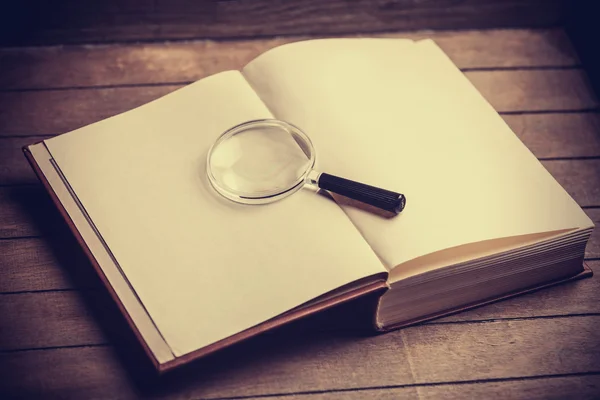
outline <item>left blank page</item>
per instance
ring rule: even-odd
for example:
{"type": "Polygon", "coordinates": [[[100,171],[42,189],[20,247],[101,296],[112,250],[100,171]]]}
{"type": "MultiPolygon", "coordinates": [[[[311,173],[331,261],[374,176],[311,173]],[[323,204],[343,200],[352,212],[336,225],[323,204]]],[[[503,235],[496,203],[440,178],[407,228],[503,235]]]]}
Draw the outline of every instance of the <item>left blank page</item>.
{"type": "Polygon", "coordinates": [[[272,116],[238,71],[219,74],[195,83],[136,109],[46,141],[47,147],[116,261],[175,356],[186,354],[263,322],[333,289],[369,275],[385,271],[379,260],[339,207],[322,197],[302,191],[282,201],[265,206],[243,206],[223,199],[213,192],[205,176],[205,160],[209,147],[224,130],[245,121],[272,116]]]}

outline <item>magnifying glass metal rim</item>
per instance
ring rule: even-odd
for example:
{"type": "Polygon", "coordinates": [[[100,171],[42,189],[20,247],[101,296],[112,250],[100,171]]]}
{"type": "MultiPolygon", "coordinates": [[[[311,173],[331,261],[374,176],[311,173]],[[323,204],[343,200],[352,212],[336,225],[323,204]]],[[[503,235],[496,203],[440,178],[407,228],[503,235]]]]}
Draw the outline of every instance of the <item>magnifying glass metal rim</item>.
{"type": "Polygon", "coordinates": [[[312,172],[316,162],[316,153],[311,140],[301,129],[287,122],[275,119],[259,119],[244,122],[229,129],[219,136],[208,151],[206,162],[206,167],[207,175],[212,186],[219,194],[228,199],[243,204],[264,204],[273,202],[286,197],[294,193],[303,187],[309,174],[312,172]],[[247,192],[239,191],[229,187],[223,187],[219,182],[212,171],[211,158],[215,149],[222,143],[242,131],[253,127],[277,127],[282,128],[287,131],[293,136],[298,136],[307,145],[306,149],[299,145],[308,158],[306,169],[303,174],[290,184],[290,187],[282,190],[281,188],[270,190],[254,192],[247,192]]]}

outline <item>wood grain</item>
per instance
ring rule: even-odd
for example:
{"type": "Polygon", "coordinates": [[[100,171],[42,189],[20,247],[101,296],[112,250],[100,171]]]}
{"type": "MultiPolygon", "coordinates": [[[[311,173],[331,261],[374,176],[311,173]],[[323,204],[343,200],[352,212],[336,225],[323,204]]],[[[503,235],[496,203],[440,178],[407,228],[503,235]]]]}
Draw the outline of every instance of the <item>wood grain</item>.
{"type": "MultiPolygon", "coordinates": [[[[0,304],[0,351],[19,349],[40,348],[60,346],[68,346],[87,345],[107,342],[98,322],[90,314],[90,309],[83,300],[81,294],[74,292],[45,292],[3,295],[0,304]]],[[[110,322],[107,326],[111,326],[110,322]]]]}
{"type": "Polygon", "coordinates": [[[498,112],[552,111],[557,110],[574,110],[592,108],[597,108],[599,103],[591,89],[586,75],[580,70],[568,70],[511,71],[495,72],[499,75],[491,76],[491,71],[474,71],[466,73],[467,77],[498,112]]]}
{"type": "MultiPolygon", "coordinates": [[[[16,92],[0,92],[0,135],[43,135],[61,133],[72,130],[131,109],[155,99],[183,86],[181,85],[162,85],[158,86],[121,87],[97,89],[76,89],[16,92]]],[[[571,70],[514,70],[470,71],[466,75],[487,100],[500,112],[546,111],[561,110],[576,110],[597,108],[599,104],[588,85],[584,72],[578,68],[571,70]]]]}
{"type": "Polygon", "coordinates": [[[15,44],[79,43],[121,41],[202,38],[235,38],[286,35],[309,35],[425,29],[451,29],[509,27],[534,27],[555,25],[561,18],[563,6],[561,0],[465,0],[461,1],[435,0],[424,2],[400,0],[358,0],[350,3],[340,0],[327,1],[311,0],[299,0],[292,3],[282,0],[267,0],[191,1],[187,0],[167,1],[95,1],[85,5],[80,2],[69,0],[54,3],[32,0],[28,7],[20,7],[24,10],[5,22],[14,28],[0,35],[0,45],[15,44]]]}
{"type": "Polygon", "coordinates": [[[136,107],[169,93],[183,85],[127,87],[100,89],[66,90],[0,93],[0,133],[12,135],[41,135],[63,133],[112,116],[136,107]]]}
{"type": "Polygon", "coordinates": [[[100,284],[89,262],[70,233],[60,233],[55,236],[43,238],[32,238],[0,241],[0,252],[3,256],[0,260],[1,279],[0,286],[0,293],[10,293],[34,291],[41,291],[98,288],[100,284]]]}
{"type": "MultiPolygon", "coordinates": [[[[367,399],[386,400],[394,400],[402,398],[416,398],[424,400],[432,399],[475,399],[496,398],[508,400],[515,399],[563,399],[570,398],[576,394],[578,399],[596,399],[600,393],[600,376],[595,374],[578,376],[563,376],[521,379],[515,379],[497,382],[471,382],[427,385],[392,388],[387,387],[349,391],[290,395],[269,397],[274,400],[314,400],[318,399],[339,400],[343,399],[352,400],[367,399]]],[[[260,397],[253,397],[250,399],[257,399],[260,397]]]]}
{"type": "Polygon", "coordinates": [[[455,324],[445,325],[428,325],[412,329],[401,330],[399,333],[412,361],[412,371],[417,382],[456,381],[468,376],[472,380],[504,377],[542,375],[550,374],[600,372],[600,332],[597,328],[600,321],[600,316],[574,317],[537,320],[503,321],[484,323],[465,329],[455,324]],[[437,357],[443,354],[443,361],[437,357]],[[543,337],[538,336],[543,331],[543,337]]]}
{"type": "Polygon", "coordinates": [[[2,276],[0,287],[0,292],[18,292],[36,290],[60,290],[74,288],[73,283],[64,267],[62,267],[47,240],[36,238],[28,239],[0,241],[0,253],[2,257],[0,261],[0,268],[2,276]]]}
{"type": "Polygon", "coordinates": [[[41,184],[27,186],[0,187],[0,238],[38,236],[52,232],[53,227],[66,225],[61,219],[50,198],[41,185],[41,184]]]}
{"type": "Polygon", "coordinates": [[[7,353],[0,355],[0,372],[4,378],[0,383],[0,392],[8,395],[51,396],[125,398],[135,397],[151,391],[153,397],[184,398],[203,398],[268,395],[316,391],[346,390],[360,388],[470,381],[565,374],[587,374],[600,372],[600,316],[490,322],[469,324],[423,325],[372,337],[345,337],[339,331],[297,336],[275,332],[226,350],[206,360],[202,360],[151,385],[129,375],[132,360],[118,360],[113,348],[102,346],[7,353]]]}
{"type": "Polygon", "coordinates": [[[504,119],[514,132],[533,153],[539,158],[584,157],[596,157],[600,155],[600,113],[556,113],[554,114],[537,114],[503,115],[504,119]]]}
{"type": "MultiPolygon", "coordinates": [[[[590,239],[586,248],[586,252],[585,256],[589,259],[600,259],[600,229],[596,228],[592,234],[590,239]]],[[[594,223],[596,227],[600,227],[600,208],[585,209],[586,213],[594,223]]]]}
{"type": "Polygon", "coordinates": [[[136,393],[135,383],[129,381],[127,372],[120,363],[113,349],[81,348],[61,349],[57,354],[55,350],[22,352],[10,354],[0,354],[0,366],[4,378],[0,384],[0,394],[5,398],[24,398],[105,399],[110,398],[129,399],[140,398],[136,393]]]}
{"type": "Polygon", "coordinates": [[[600,393],[600,375],[584,375],[582,376],[558,377],[521,380],[517,379],[503,382],[494,382],[459,384],[440,385],[421,387],[416,388],[420,399],[437,399],[441,398],[448,399],[483,398],[520,399],[565,399],[575,396],[580,399],[596,399],[600,393]]]}
{"type": "Polygon", "coordinates": [[[402,346],[383,336],[365,338],[344,336],[340,334],[313,334],[302,337],[291,335],[284,336],[272,333],[237,347],[237,351],[227,350],[188,369],[169,376],[148,388],[149,381],[144,387],[132,386],[137,381],[127,375],[127,366],[134,360],[124,360],[123,364],[116,357],[113,348],[105,347],[48,350],[43,352],[23,352],[0,355],[0,371],[6,379],[0,385],[0,391],[10,394],[17,393],[28,388],[30,395],[45,393],[50,396],[65,391],[71,397],[87,398],[91,397],[120,398],[134,392],[151,392],[154,397],[183,398],[202,398],[243,396],[274,393],[299,392],[307,390],[324,390],[341,387],[360,387],[377,383],[412,382],[411,374],[408,363],[401,357],[391,361],[392,355],[404,354],[402,346]],[[375,369],[385,352],[389,352],[390,368],[383,376],[375,369]],[[24,368],[31,368],[36,362],[37,366],[34,374],[36,380],[20,377],[24,368]]]}
{"type": "Polygon", "coordinates": [[[563,160],[541,161],[544,166],[575,200],[581,206],[596,206],[600,204],[600,159],[591,159],[589,160],[563,160]]]}
{"type": "MultiPolygon", "coordinates": [[[[239,69],[254,58],[271,48],[292,42],[306,39],[309,37],[287,37],[265,40],[244,40],[220,42],[210,41],[199,41],[100,45],[6,48],[0,50],[0,90],[39,89],[117,85],[150,84],[169,82],[190,82],[228,69],[239,69]],[[69,65],[69,73],[65,73],[65,65],[69,65]]],[[[562,67],[579,65],[578,58],[562,29],[546,29],[538,30],[511,30],[465,31],[373,34],[367,36],[418,39],[433,38],[459,68],[540,67],[562,67]]]]}
{"type": "Polygon", "coordinates": [[[0,185],[13,185],[39,183],[39,181],[25,157],[22,150],[23,146],[32,144],[48,138],[47,136],[34,136],[30,137],[16,137],[12,138],[0,137],[0,185]]]}

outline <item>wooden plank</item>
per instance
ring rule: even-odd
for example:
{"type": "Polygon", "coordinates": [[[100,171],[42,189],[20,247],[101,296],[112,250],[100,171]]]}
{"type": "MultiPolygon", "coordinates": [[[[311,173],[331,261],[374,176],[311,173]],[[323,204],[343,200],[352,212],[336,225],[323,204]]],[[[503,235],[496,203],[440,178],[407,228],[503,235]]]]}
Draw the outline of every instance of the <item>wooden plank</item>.
{"type": "MultiPolygon", "coordinates": [[[[15,92],[0,92],[0,132],[4,135],[44,135],[66,132],[137,107],[181,87],[182,85],[121,87],[96,89],[79,89],[15,92]]],[[[571,70],[503,70],[466,72],[466,76],[470,79],[488,101],[500,112],[571,110],[589,109],[598,107],[598,102],[587,84],[584,72],[578,68],[571,70]]]]}
{"type": "Polygon", "coordinates": [[[575,200],[581,206],[595,206],[600,205],[600,159],[591,159],[589,160],[563,160],[541,161],[544,166],[575,200]]]}
{"type": "Polygon", "coordinates": [[[0,184],[5,185],[12,185],[37,183],[39,182],[28,162],[25,158],[22,151],[22,147],[28,145],[38,142],[47,138],[38,136],[28,137],[20,137],[8,138],[0,136],[0,184]]]}
{"type": "Polygon", "coordinates": [[[555,114],[540,114],[502,115],[505,121],[529,149],[539,158],[574,157],[596,157],[600,155],[600,113],[559,113],[555,114]]]}
{"type": "Polygon", "coordinates": [[[507,71],[497,71],[497,75],[492,76],[490,71],[474,71],[465,73],[468,78],[497,111],[502,112],[547,111],[562,110],[575,110],[593,108],[597,108],[599,104],[597,99],[591,88],[586,75],[580,70],[572,70],[507,71]]]}
{"type": "MultiPolygon", "coordinates": [[[[90,313],[90,307],[84,302],[81,293],[57,291],[59,292],[44,292],[3,295],[0,304],[0,351],[19,349],[42,348],[49,347],[87,345],[108,342],[99,324],[90,313]]],[[[111,326],[110,321],[102,326],[107,328],[111,326]]],[[[86,293],[89,297],[91,292],[86,293]]]]}
{"type": "MultiPolygon", "coordinates": [[[[599,228],[596,228],[593,232],[591,237],[586,248],[586,258],[591,259],[600,259],[600,235],[599,228]]],[[[596,227],[600,227],[600,208],[594,208],[590,209],[585,210],[586,213],[594,223],[596,227]]]]}
{"type": "Polygon", "coordinates": [[[139,106],[169,93],[183,85],[168,85],[164,86],[125,87],[101,89],[69,90],[0,93],[0,132],[11,135],[41,135],[63,133],[115,115],[139,106]]]}
{"type": "MultiPolygon", "coordinates": [[[[115,331],[111,327],[120,321],[120,316],[110,298],[100,289],[84,291],[31,292],[10,294],[0,294],[0,351],[51,347],[55,346],[104,345],[112,341],[102,331],[99,326],[115,331]],[[40,325],[47,328],[40,330],[40,325]]],[[[544,316],[552,317],[559,316],[591,314],[600,314],[600,280],[596,278],[583,280],[546,289],[440,319],[431,321],[432,324],[440,324],[505,319],[528,318],[544,316]]],[[[28,284],[37,287],[50,287],[50,283],[45,282],[47,277],[59,287],[76,287],[81,284],[100,286],[94,276],[90,266],[81,264],[79,268],[87,268],[74,280],[68,273],[72,266],[62,268],[58,265],[31,266],[25,263],[21,267],[30,273],[22,272],[12,279],[22,285],[28,284]],[[39,274],[33,274],[37,270],[39,274]]],[[[343,318],[353,318],[339,311],[331,314],[328,320],[336,318],[338,322],[314,327],[315,330],[339,330],[345,328],[353,328],[343,318]]],[[[600,261],[592,261],[588,263],[596,273],[600,273],[600,261]]],[[[9,268],[6,272],[8,276],[17,268],[9,268]]]]}
{"type": "MultiPolygon", "coordinates": [[[[376,383],[411,382],[411,375],[408,363],[402,357],[390,363],[396,367],[382,375],[375,367],[387,351],[402,354],[403,348],[384,337],[371,337],[365,340],[355,336],[345,337],[339,333],[334,335],[309,335],[305,337],[269,334],[220,353],[217,357],[212,357],[154,383],[150,389],[146,383],[146,390],[156,396],[172,398],[203,398],[257,395],[271,393],[300,392],[306,390],[325,390],[338,387],[363,387],[376,383]],[[362,358],[360,365],[356,362],[357,356],[362,358]]],[[[130,398],[135,391],[129,374],[137,374],[142,360],[130,360],[126,349],[120,349],[125,365],[119,362],[112,347],[90,347],[75,349],[63,349],[13,353],[0,355],[0,371],[4,378],[0,385],[0,393],[16,394],[25,392],[33,397],[43,395],[61,398],[62,390],[68,390],[69,395],[78,398],[130,398]],[[28,370],[28,374],[23,373],[24,368],[28,370]]],[[[143,381],[142,377],[133,377],[134,381],[143,381]]]]}
{"type": "MultiPolygon", "coordinates": [[[[244,343],[177,371],[152,385],[144,384],[145,388],[156,396],[175,398],[202,398],[288,394],[311,391],[334,391],[373,387],[442,383],[547,375],[600,373],[600,316],[589,316],[463,324],[424,325],[375,336],[359,338],[332,332],[315,334],[293,335],[288,332],[274,332],[244,343]]],[[[0,383],[0,392],[12,396],[25,393],[31,397],[52,396],[127,398],[141,395],[133,382],[143,382],[140,377],[132,378],[128,374],[136,374],[140,364],[126,358],[127,349],[119,349],[120,363],[112,347],[83,347],[7,353],[0,355],[0,373],[4,378],[0,383]]]]}
{"type": "MultiPolygon", "coordinates": [[[[335,400],[361,400],[365,399],[376,400],[418,399],[422,398],[419,393],[418,388],[413,386],[403,386],[405,387],[393,388],[358,389],[338,391],[330,391],[313,393],[293,394],[287,394],[280,396],[269,396],[268,399],[281,400],[312,400],[316,399],[335,400]]],[[[266,399],[262,396],[252,397],[246,398],[251,400],[266,399]]]]}
{"type": "Polygon", "coordinates": [[[600,397],[600,375],[590,375],[546,378],[478,383],[441,385],[418,387],[418,394],[420,399],[461,399],[470,398],[474,399],[493,398],[500,398],[505,400],[514,399],[563,399],[576,397],[582,399],[591,399],[600,397]]]}
{"type": "MultiPolygon", "coordinates": [[[[581,113],[569,114],[542,114],[504,115],[503,117],[522,141],[538,158],[573,157],[600,157],[600,113],[581,113]]],[[[37,179],[21,151],[22,147],[47,138],[47,136],[19,137],[4,138],[0,136],[0,184],[6,185],[11,184],[37,183],[37,179]]]]}
{"type": "Polygon", "coordinates": [[[59,290],[71,288],[74,286],[67,272],[61,266],[47,240],[38,238],[28,239],[0,241],[0,253],[2,257],[0,261],[0,273],[2,277],[0,284],[0,292],[16,292],[36,290],[59,290]]]}
{"type": "MultiPolygon", "coordinates": [[[[591,374],[580,376],[563,376],[536,378],[518,379],[496,382],[474,382],[438,384],[392,388],[379,388],[337,392],[299,394],[269,397],[273,400],[311,400],[318,399],[339,400],[343,399],[350,400],[372,399],[381,400],[394,400],[402,398],[417,398],[421,400],[436,399],[476,399],[495,398],[507,400],[534,399],[563,399],[575,397],[582,399],[592,399],[600,397],[600,375],[591,374]]],[[[249,399],[257,399],[260,397],[253,397],[249,399]]]]}
{"type": "Polygon", "coordinates": [[[554,26],[562,19],[562,0],[487,0],[484,5],[478,0],[465,0],[458,2],[431,0],[427,2],[358,0],[351,3],[341,0],[323,2],[318,0],[297,0],[292,6],[289,2],[264,0],[260,1],[237,0],[221,1],[130,1],[123,3],[116,0],[98,2],[85,6],[80,2],[67,0],[58,4],[35,1],[35,6],[21,7],[19,12],[13,12],[0,29],[0,45],[62,43],[80,43],[135,40],[156,40],[190,38],[241,38],[246,37],[308,34],[312,35],[426,29],[473,29],[523,26],[527,27],[554,26]]]}
{"type": "Polygon", "coordinates": [[[130,381],[128,373],[119,362],[117,354],[111,349],[82,348],[84,349],[70,349],[39,351],[22,352],[10,354],[0,354],[0,368],[3,374],[3,378],[0,384],[0,394],[5,398],[43,398],[96,399],[105,398],[134,399],[140,397],[136,390],[135,383],[130,381]],[[45,371],[39,369],[43,364],[45,371]],[[19,381],[7,382],[18,378],[19,381]]]}
{"type": "Polygon", "coordinates": [[[460,324],[426,325],[399,331],[411,361],[412,371],[416,382],[444,382],[466,380],[490,379],[506,377],[596,372],[600,372],[600,316],[575,317],[511,321],[499,321],[477,324],[466,329],[460,324]]]}
{"type": "MultiPolygon", "coordinates": [[[[0,49],[0,90],[33,89],[164,83],[169,82],[190,82],[228,69],[239,69],[254,58],[271,48],[295,41],[304,40],[309,37],[286,37],[266,40],[243,40],[220,42],[202,41],[47,47],[31,47],[0,49]],[[68,73],[65,72],[65,65],[69,66],[68,73]]],[[[579,61],[563,30],[554,28],[539,30],[513,30],[414,32],[368,35],[372,37],[385,37],[417,39],[433,38],[459,68],[538,67],[579,65],[579,61]]]]}
{"type": "Polygon", "coordinates": [[[58,230],[58,235],[44,238],[32,238],[0,241],[0,253],[2,257],[0,261],[0,293],[10,293],[36,291],[65,290],[76,288],[83,289],[100,287],[100,283],[87,259],[73,237],[58,230]]]}
{"type": "Polygon", "coordinates": [[[52,231],[52,227],[58,225],[62,226],[65,222],[61,222],[59,215],[46,192],[40,184],[30,186],[0,187],[0,238],[36,236],[47,234],[52,231]]]}

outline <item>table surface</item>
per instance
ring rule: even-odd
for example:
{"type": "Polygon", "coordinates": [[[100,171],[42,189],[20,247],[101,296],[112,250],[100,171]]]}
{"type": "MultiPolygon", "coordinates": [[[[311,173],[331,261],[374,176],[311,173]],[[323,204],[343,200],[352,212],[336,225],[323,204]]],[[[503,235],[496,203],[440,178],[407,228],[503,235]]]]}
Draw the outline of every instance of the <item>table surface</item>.
{"type": "MultiPolygon", "coordinates": [[[[0,49],[0,397],[123,398],[142,397],[212,399],[238,398],[317,399],[498,397],[503,398],[560,398],[576,393],[581,397],[600,397],[600,278],[596,277],[554,287],[382,335],[372,335],[334,323],[302,330],[286,329],[226,350],[159,379],[145,372],[137,347],[115,308],[22,155],[21,146],[83,126],[140,105],[204,76],[241,66],[267,49],[299,37],[282,39],[220,41],[185,41],[9,48],[0,49]]],[[[537,30],[530,29],[392,33],[381,36],[434,39],[500,113],[513,130],[594,221],[600,221],[600,104],[590,89],[583,69],[565,33],[558,28],[537,30]]],[[[594,234],[586,250],[586,263],[600,273],[600,237],[594,234]]]]}

